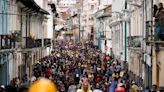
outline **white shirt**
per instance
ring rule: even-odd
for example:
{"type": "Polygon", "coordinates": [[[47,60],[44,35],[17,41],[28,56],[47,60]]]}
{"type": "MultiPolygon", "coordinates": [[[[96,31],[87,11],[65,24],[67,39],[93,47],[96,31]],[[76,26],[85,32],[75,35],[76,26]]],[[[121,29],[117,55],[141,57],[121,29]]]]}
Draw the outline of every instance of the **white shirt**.
{"type": "Polygon", "coordinates": [[[103,92],[103,91],[99,89],[96,89],[92,92],[103,92]]]}

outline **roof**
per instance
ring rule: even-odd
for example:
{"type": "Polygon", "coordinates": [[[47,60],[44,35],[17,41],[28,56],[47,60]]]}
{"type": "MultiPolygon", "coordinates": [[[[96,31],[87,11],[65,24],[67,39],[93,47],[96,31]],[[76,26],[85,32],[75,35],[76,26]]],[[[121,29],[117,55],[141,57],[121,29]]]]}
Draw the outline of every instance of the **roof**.
{"type": "Polygon", "coordinates": [[[104,7],[96,12],[97,13],[101,12],[103,13],[96,17],[99,19],[100,18],[111,17],[112,16],[111,13],[111,5],[107,5],[109,6],[104,7]]]}
{"type": "Polygon", "coordinates": [[[104,6],[100,7],[97,11],[93,12],[95,13],[105,10],[107,8],[109,8],[113,6],[111,5],[107,5],[109,6],[104,6]]]}
{"type": "Polygon", "coordinates": [[[38,6],[34,0],[17,0],[19,1],[24,5],[30,9],[31,9],[36,12],[39,12],[43,14],[49,14],[46,10],[42,9],[39,5],[38,6]]]}
{"type": "Polygon", "coordinates": [[[111,13],[106,13],[102,14],[102,15],[97,17],[99,20],[99,18],[112,17],[111,13]]]}

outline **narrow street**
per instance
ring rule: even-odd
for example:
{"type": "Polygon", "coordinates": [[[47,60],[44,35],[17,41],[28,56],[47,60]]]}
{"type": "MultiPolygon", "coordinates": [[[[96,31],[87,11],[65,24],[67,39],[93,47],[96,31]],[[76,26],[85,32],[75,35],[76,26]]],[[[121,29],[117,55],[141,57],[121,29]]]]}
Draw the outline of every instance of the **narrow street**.
{"type": "Polygon", "coordinates": [[[0,0],[0,92],[164,92],[164,35],[164,0],[0,0]]]}
{"type": "MultiPolygon", "coordinates": [[[[108,55],[103,54],[101,51],[93,47],[87,43],[83,44],[79,43],[65,44],[67,42],[63,42],[61,43],[55,44],[55,48],[53,50],[51,55],[46,58],[42,61],[36,64],[34,70],[34,75],[36,78],[41,77],[45,77],[51,79],[56,84],[58,89],[59,89],[59,92],[74,92],[78,89],[80,90],[81,86],[85,86],[83,85],[90,87],[89,90],[100,90],[97,92],[112,92],[112,88],[110,88],[110,86],[114,81],[118,81],[118,84],[122,84],[120,83],[122,82],[126,83],[129,80],[123,80],[120,75],[121,67],[121,63],[116,60],[113,59],[108,55]],[[85,78],[87,80],[85,84],[82,83],[85,78]]],[[[77,92],[81,92],[81,91],[77,91],[77,92]]]]}

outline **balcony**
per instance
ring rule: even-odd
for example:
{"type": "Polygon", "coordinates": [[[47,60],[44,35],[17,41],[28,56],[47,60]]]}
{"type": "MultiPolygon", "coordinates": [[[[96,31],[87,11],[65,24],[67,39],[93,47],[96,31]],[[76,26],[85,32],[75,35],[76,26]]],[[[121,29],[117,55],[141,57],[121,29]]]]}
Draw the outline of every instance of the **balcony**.
{"type": "Polygon", "coordinates": [[[44,46],[49,47],[51,46],[51,39],[45,38],[44,41],[44,46]]]}
{"type": "Polygon", "coordinates": [[[107,37],[105,35],[101,34],[100,37],[101,39],[105,39],[107,37]]]}
{"type": "Polygon", "coordinates": [[[25,48],[35,48],[35,39],[34,39],[30,37],[25,37],[23,38],[25,42],[25,48]]]}
{"type": "Polygon", "coordinates": [[[109,35],[109,31],[102,31],[104,32],[100,32],[100,39],[103,40],[111,40],[111,37],[109,35]]]}
{"type": "Polygon", "coordinates": [[[15,42],[13,37],[11,36],[13,35],[0,35],[0,49],[10,49],[15,47],[15,42]]]}
{"type": "Polygon", "coordinates": [[[36,39],[35,42],[35,47],[42,47],[42,39],[36,39]]]}
{"type": "Polygon", "coordinates": [[[160,19],[162,20],[156,21],[155,25],[151,24],[154,22],[150,21],[146,21],[146,43],[149,44],[161,44],[161,46],[164,42],[164,17],[162,18],[160,19]],[[153,29],[154,27],[154,31],[153,29]]]}
{"type": "Polygon", "coordinates": [[[142,37],[140,36],[131,36],[127,37],[127,45],[128,47],[137,48],[141,48],[142,37]]]}
{"type": "Polygon", "coordinates": [[[30,37],[25,37],[23,38],[24,40],[24,45],[25,43],[24,47],[27,48],[37,48],[42,47],[42,39],[34,39],[30,37]]]}
{"type": "Polygon", "coordinates": [[[103,31],[104,32],[100,32],[100,38],[102,39],[106,38],[105,32],[103,31]]]}

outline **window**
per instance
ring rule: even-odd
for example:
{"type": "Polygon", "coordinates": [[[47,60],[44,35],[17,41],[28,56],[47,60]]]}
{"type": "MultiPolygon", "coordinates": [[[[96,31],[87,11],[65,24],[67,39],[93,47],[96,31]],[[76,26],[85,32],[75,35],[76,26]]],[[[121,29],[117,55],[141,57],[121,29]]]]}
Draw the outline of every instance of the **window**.
{"type": "Polygon", "coordinates": [[[91,10],[95,9],[94,8],[94,5],[91,5],[91,10]]]}

